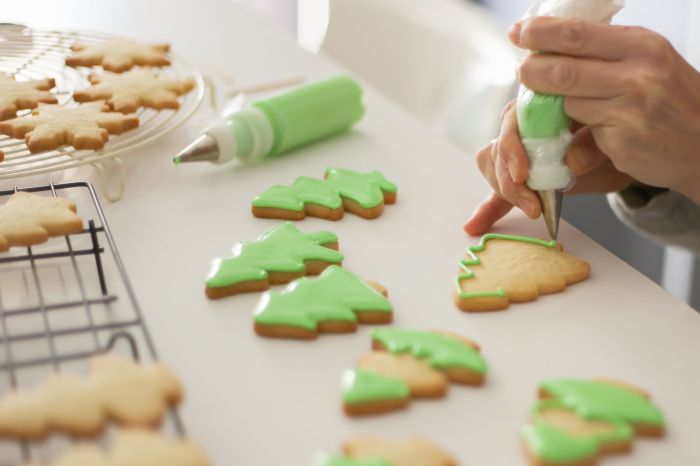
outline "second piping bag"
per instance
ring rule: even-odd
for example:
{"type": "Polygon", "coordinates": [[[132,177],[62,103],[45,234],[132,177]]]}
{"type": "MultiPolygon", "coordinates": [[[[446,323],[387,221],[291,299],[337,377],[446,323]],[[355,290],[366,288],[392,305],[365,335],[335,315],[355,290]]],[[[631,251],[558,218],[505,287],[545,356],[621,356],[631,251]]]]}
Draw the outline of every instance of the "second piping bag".
{"type": "MultiPolygon", "coordinates": [[[[551,239],[557,239],[563,193],[574,184],[574,176],[564,162],[564,158],[574,137],[570,131],[571,121],[564,111],[562,96],[539,94],[521,85],[517,101],[517,117],[521,140],[529,158],[530,170],[527,186],[537,193],[541,203],[543,215],[551,239]]],[[[592,21],[609,23],[615,14],[623,8],[625,0],[539,0],[534,3],[524,17],[546,16],[569,17],[592,21]]]]}

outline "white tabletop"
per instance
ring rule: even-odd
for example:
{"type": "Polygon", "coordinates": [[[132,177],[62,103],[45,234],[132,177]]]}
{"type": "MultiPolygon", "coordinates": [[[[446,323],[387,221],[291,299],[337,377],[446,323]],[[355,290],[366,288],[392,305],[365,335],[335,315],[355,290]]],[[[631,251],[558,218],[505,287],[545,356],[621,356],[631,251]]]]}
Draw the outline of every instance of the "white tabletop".
{"type": "MultiPolygon", "coordinates": [[[[202,116],[185,128],[127,157],[128,180],[126,197],[105,210],[162,357],[180,373],[189,394],[182,411],[189,433],[204,445],[217,465],[307,465],[317,449],[335,450],[343,439],[361,432],[396,437],[417,434],[440,443],[466,465],[525,465],[517,435],[532,403],[538,382],[549,377],[610,375],[648,388],[668,416],[669,434],[663,441],[637,440],[634,453],[606,459],[602,464],[646,466],[700,464],[700,401],[700,320],[696,313],[571,226],[563,224],[560,238],[568,250],[592,263],[592,277],[560,294],[491,314],[465,314],[456,309],[450,293],[458,259],[476,239],[465,237],[460,225],[488,191],[471,158],[439,139],[372,89],[366,88],[367,116],[352,133],[264,164],[236,169],[206,165],[174,167],[169,160],[203,125],[202,116]],[[481,342],[492,370],[484,388],[453,387],[444,401],[414,401],[406,412],[357,420],[345,418],[340,411],[340,375],[369,346],[371,327],[361,327],[357,334],[324,336],[313,342],[267,340],[254,336],[251,313],[259,297],[253,294],[214,301],[206,300],[202,289],[211,258],[226,254],[237,240],[253,239],[276,222],[252,218],[248,208],[252,197],[274,183],[289,183],[298,175],[321,176],[327,166],[380,171],[399,185],[399,201],[374,222],[349,215],[338,224],[311,218],[297,225],[304,231],[328,229],[338,233],[348,269],[388,286],[397,325],[420,328],[443,328],[462,333],[481,342]]],[[[341,72],[331,60],[302,52],[288,35],[239,4],[217,0],[185,2],[130,0],[109,3],[88,1],[37,2],[25,0],[3,5],[3,19],[40,27],[80,28],[123,34],[146,40],[170,40],[179,53],[197,63],[214,62],[244,85],[302,75],[314,80],[341,72]]],[[[546,236],[544,225],[514,213],[497,227],[500,232],[546,236]]]]}

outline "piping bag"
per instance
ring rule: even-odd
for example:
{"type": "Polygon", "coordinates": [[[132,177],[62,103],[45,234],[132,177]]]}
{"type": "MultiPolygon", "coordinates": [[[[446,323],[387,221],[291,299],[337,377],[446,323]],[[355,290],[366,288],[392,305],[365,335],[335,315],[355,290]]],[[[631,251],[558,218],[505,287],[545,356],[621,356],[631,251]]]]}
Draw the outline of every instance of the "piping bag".
{"type": "MultiPolygon", "coordinates": [[[[551,239],[557,239],[563,197],[563,193],[574,184],[575,178],[565,163],[564,159],[573,138],[571,131],[571,120],[564,111],[562,96],[539,94],[521,85],[519,91],[517,101],[517,117],[521,140],[529,159],[530,173],[527,182],[528,187],[537,193],[541,203],[544,220],[551,239]]],[[[537,0],[525,14],[524,19],[536,16],[546,16],[569,17],[598,22],[610,23],[614,15],[624,7],[624,0],[537,0]]]]}

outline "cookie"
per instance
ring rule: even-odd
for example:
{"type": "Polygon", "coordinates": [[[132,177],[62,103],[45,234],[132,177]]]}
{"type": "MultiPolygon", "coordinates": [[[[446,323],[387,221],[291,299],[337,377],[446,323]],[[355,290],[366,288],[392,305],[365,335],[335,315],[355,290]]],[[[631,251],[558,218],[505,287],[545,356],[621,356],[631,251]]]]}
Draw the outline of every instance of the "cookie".
{"type": "Polygon", "coordinates": [[[46,78],[48,79],[22,81],[18,81],[11,75],[0,73],[0,120],[4,120],[16,117],[17,111],[23,109],[33,109],[37,107],[38,103],[57,103],[56,98],[48,91],[56,86],[54,79],[46,78]]]}
{"type": "Polygon", "coordinates": [[[534,466],[587,466],[596,464],[602,455],[630,450],[635,435],[659,436],[664,433],[665,423],[662,413],[652,402],[647,393],[629,385],[603,379],[597,380],[556,379],[543,382],[539,390],[540,401],[536,403],[531,412],[530,423],[523,428],[522,437],[530,463],[534,466]]]}
{"type": "Polygon", "coordinates": [[[343,408],[346,414],[354,416],[384,413],[405,407],[411,398],[434,398],[446,396],[449,382],[475,386],[483,384],[488,368],[477,345],[470,340],[450,333],[434,331],[423,331],[395,328],[386,328],[373,330],[373,351],[362,356],[357,361],[356,368],[345,372],[343,379],[343,408]]]}
{"type": "Polygon", "coordinates": [[[158,110],[167,109],[179,109],[178,97],[187,93],[193,89],[194,81],[190,79],[167,79],[147,70],[133,70],[123,74],[106,73],[102,74],[94,74],[89,77],[92,87],[76,91],[73,96],[75,102],[85,102],[99,100],[106,100],[111,109],[117,112],[128,113],[134,112],[141,107],[145,107],[158,110]]]}
{"type": "Polygon", "coordinates": [[[74,53],[65,59],[65,64],[72,67],[83,66],[87,67],[102,66],[104,70],[119,73],[129,70],[135,66],[152,66],[157,67],[170,65],[167,55],[169,48],[169,44],[146,44],[124,39],[115,39],[96,44],[87,44],[77,43],[70,46],[74,53]]]}
{"type": "Polygon", "coordinates": [[[211,299],[217,299],[242,292],[264,291],[271,285],[284,284],[306,275],[318,275],[331,264],[342,265],[343,256],[338,250],[338,239],[335,234],[325,231],[302,233],[291,223],[283,223],[267,230],[255,241],[237,243],[233,249],[233,255],[229,257],[217,258],[212,261],[206,282],[205,293],[211,299]]]}
{"type": "MultiPolygon", "coordinates": [[[[96,446],[81,444],[75,445],[45,466],[209,466],[210,462],[201,447],[191,440],[185,439],[170,440],[155,432],[142,430],[123,430],[118,433],[111,448],[106,451],[96,446]]],[[[31,466],[41,466],[37,462],[31,466]]]]}
{"type": "Polygon", "coordinates": [[[341,455],[320,455],[315,462],[315,466],[457,466],[457,461],[441,448],[434,444],[419,438],[413,438],[403,441],[399,441],[374,437],[364,436],[352,439],[343,443],[341,455]]]}
{"type": "Polygon", "coordinates": [[[546,241],[528,237],[497,234],[485,234],[478,246],[468,247],[467,258],[460,262],[460,272],[455,282],[455,302],[462,311],[488,311],[506,309],[511,302],[525,302],[535,300],[540,295],[563,291],[567,286],[586,279],[590,272],[589,264],[574,256],[564,253],[560,244],[555,241],[546,241]]]}
{"type": "Polygon", "coordinates": [[[32,391],[11,391],[0,400],[0,438],[41,438],[52,432],[64,432],[76,436],[87,436],[99,434],[110,420],[126,426],[154,426],[160,423],[168,407],[178,405],[182,398],[182,388],[176,376],[166,367],[158,363],[142,365],[130,360],[109,353],[91,358],[89,377],[80,378],[64,373],[53,374],[32,391]]]}
{"type": "Polygon", "coordinates": [[[5,251],[14,246],[30,246],[46,242],[50,237],[61,236],[79,233],[83,230],[83,221],[76,213],[76,206],[67,199],[42,196],[20,191],[12,195],[4,205],[0,206],[0,253],[5,251]]]}
{"type": "Polygon", "coordinates": [[[363,173],[342,169],[329,168],[326,172],[324,180],[300,176],[291,186],[276,185],[258,196],[252,201],[252,212],[254,216],[262,218],[276,218],[288,220],[301,220],[308,216],[317,217],[329,220],[340,220],[346,211],[367,219],[373,219],[381,215],[385,204],[392,204],[396,202],[397,186],[388,180],[379,172],[363,173]]]}
{"type": "Polygon", "coordinates": [[[102,102],[92,102],[75,107],[70,107],[43,104],[33,111],[31,117],[22,117],[0,122],[0,133],[18,139],[24,139],[31,153],[36,153],[55,149],[69,144],[76,149],[102,149],[109,138],[109,134],[119,134],[138,127],[139,121],[136,116],[129,116],[115,112],[109,112],[109,107],[102,102]]]}
{"type": "Polygon", "coordinates": [[[257,334],[263,337],[309,339],[316,338],[319,332],[332,333],[343,333],[355,331],[358,324],[381,324],[391,322],[393,315],[392,306],[384,295],[369,283],[343,268],[333,265],[327,268],[318,278],[302,278],[293,282],[282,292],[271,291],[264,294],[255,312],[254,327],[257,334]]]}

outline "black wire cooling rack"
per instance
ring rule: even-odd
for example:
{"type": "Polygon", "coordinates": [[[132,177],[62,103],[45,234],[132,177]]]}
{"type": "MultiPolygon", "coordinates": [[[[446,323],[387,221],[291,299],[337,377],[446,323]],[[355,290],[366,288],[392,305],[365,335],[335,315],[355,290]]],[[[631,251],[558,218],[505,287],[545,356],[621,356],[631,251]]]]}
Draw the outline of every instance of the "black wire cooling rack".
{"type": "MultiPolygon", "coordinates": [[[[9,390],[31,388],[50,373],[66,369],[84,371],[89,358],[99,352],[112,351],[126,354],[136,359],[157,359],[157,353],[95,191],[88,182],[73,182],[0,191],[0,204],[4,204],[6,198],[19,190],[50,196],[66,197],[78,205],[78,212],[88,225],[81,233],[51,239],[45,244],[24,248],[14,248],[0,255],[0,397],[9,390]]],[[[10,441],[0,442],[0,466],[11,466],[48,456],[46,441],[38,445],[22,440],[17,451],[16,441],[10,454],[10,441]]],[[[177,411],[171,409],[168,422],[176,434],[184,436],[184,428],[177,411]]]]}

